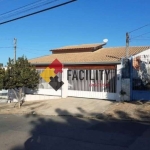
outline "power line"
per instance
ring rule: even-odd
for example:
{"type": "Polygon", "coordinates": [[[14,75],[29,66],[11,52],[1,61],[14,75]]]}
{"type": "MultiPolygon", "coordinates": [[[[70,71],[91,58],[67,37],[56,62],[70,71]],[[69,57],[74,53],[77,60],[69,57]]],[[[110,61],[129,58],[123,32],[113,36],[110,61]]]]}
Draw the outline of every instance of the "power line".
{"type": "Polygon", "coordinates": [[[150,23],[148,24],[147,24],[138,28],[133,30],[127,33],[132,33],[133,32],[141,29],[145,27],[150,25],[150,23]]]}
{"type": "Polygon", "coordinates": [[[143,41],[141,40],[146,41],[144,40],[150,41],[150,39],[133,39],[136,40],[140,40],[143,41]]]}
{"type": "MultiPolygon", "coordinates": [[[[24,49],[20,49],[18,50],[18,54],[20,51],[19,50],[24,51],[28,53],[37,54],[39,55],[41,53],[34,52],[29,51],[24,49]]],[[[41,51],[42,54],[44,52],[41,51]]]]}
{"type": "Polygon", "coordinates": [[[7,18],[11,17],[12,16],[14,16],[20,14],[24,12],[26,12],[33,9],[44,6],[45,5],[58,1],[59,0],[55,0],[48,2],[47,2],[41,5],[33,4],[42,1],[42,2],[40,3],[44,3],[43,2],[48,0],[43,0],[45,1],[41,0],[39,1],[37,1],[35,2],[24,6],[13,10],[2,14],[0,14],[0,18],[3,19],[4,17],[4,19],[7,17],[4,16],[9,16],[7,18]],[[27,6],[31,6],[30,5],[32,6],[28,8],[27,6]],[[23,10],[21,9],[24,8],[23,10]]]}
{"type": "MultiPolygon", "coordinates": [[[[20,7],[2,14],[0,14],[0,16],[2,16],[11,13],[11,12],[14,12],[21,9],[40,2],[40,1],[43,1],[43,0],[39,0],[39,1],[34,2],[21,7],[20,7]]],[[[44,0],[44,1],[46,1],[44,0]]]]}
{"type": "Polygon", "coordinates": [[[0,38],[0,41],[5,40],[9,40],[9,41],[13,39],[10,38],[0,38]]]}
{"type": "Polygon", "coordinates": [[[32,13],[19,17],[6,21],[0,23],[0,25],[4,24],[15,21],[20,19],[24,19],[23,18],[31,16],[36,14],[41,13],[45,11],[49,11],[48,10],[56,8],[70,3],[77,1],[78,0],[73,0],[66,2],[50,7],[45,9],[39,10],[41,11],[37,11],[33,13],[32,13]]]}
{"type": "Polygon", "coordinates": [[[129,51],[129,41],[131,41],[131,39],[134,39],[143,35],[150,33],[150,32],[145,33],[132,38],[130,38],[130,33],[134,32],[141,29],[146,27],[150,25],[150,23],[148,24],[147,24],[138,28],[126,33],[126,57],[128,57],[129,51]]]}
{"type": "Polygon", "coordinates": [[[134,39],[138,37],[141,37],[142,36],[150,33],[150,32],[145,32],[147,33],[144,33],[140,35],[136,36],[132,38],[129,38],[131,39],[129,40],[134,39]]]}
{"type": "Polygon", "coordinates": [[[37,50],[34,48],[35,49],[25,48],[18,47],[19,49],[27,51],[25,50],[27,50],[39,52],[44,52],[42,51],[47,52],[45,51],[49,52],[49,48],[48,50],[37,50]]]}
{"type": "Polygon", "coordinates": [[[1,48],[14,48],[12,47],[0,47],[1,48]]]}
{"type": "Polygon", "coordinates": [[[49,50],[35,50],[34,48],[34,50],[32,49],[24,48],[18,47],[19,50],[24,51],[35,54],[43,53],[43,51],[46,53],[46,52],[49,53],[49,50]],[[36,52],[33,52],[34,51],[36,52]]]}
{"type": "MultiPolygon", "coordinates": [[[[19,48],[19,50],[21,50],[29,52],[33,51],[41,53],[43,53],[43,51],[44,50],[35,50],[25,49],[19,48]]],[[[45,50],[44,52],[49,52],[47,49],[47,51],[45,50]]]]}

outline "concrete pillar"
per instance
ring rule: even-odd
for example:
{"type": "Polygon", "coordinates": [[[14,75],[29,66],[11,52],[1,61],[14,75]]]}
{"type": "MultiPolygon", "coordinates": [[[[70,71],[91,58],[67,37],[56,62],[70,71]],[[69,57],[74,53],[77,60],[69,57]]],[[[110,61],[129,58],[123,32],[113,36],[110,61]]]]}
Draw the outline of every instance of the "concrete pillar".
{"type": "Polygon", "coordinates": [[[117,78],[116,89],[117,87],[116,92],[116,101],[120,101],[120,97],[121,85],[121,71],[122,67],[121,66],[123,65],[120,64],[118,65],[117,66],[117,78]]]}
{"type": "Polygon", "coordinates": [[[121,65],[122,63],[122,68],[123,74],[126,76],[122,76],[121,81],[121,87],[122,91],[124,91],[126,93],[123,97],[122,95],[122,100],[126,101],[130,101],[130,86],[131,82],[130,75],[131,77],[130,66],[131,65],[130,62],[131,64],[130,58],[127,63],[125,58],[123,58],[122,61],[121,65]]]}
{"type": "Polygon", "coordinates": [[[64,83],[61,89],[61,96],[62,98],[66,98],[68,95],[68,86],[67,73],[68,69],[66,68],[64,68],[62,74],[62,80],[64,83]]]}

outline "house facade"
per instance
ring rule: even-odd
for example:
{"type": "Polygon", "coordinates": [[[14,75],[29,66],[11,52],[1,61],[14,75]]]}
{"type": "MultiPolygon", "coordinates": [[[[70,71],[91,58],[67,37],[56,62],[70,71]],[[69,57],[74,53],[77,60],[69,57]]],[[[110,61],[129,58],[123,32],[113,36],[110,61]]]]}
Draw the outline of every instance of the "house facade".
{"type": "MultiPolygon", "coordinates": [[[[121,83],[122,83],[121,75],[122,65],[122,58],[124,58],[126,54],[126,47],[117,47],[105,48],[105,43],[99,43],[97,44],[89,44],[61,47],[63,48],[52,49],[52,54],[45,56],[40,57],[29,60],[29,62],[33,64],[36,67],[40,74],[56,59],[60,61],[63,66],[63,73],[58,73],[57,76],[65,83],[58,91],[54,90],[46,81],[41,78],[37,94],[50,95],[55,95],[65,97],[69,96],[78,97],[94,98],[99,99],[103,99],[120,100],[119,94],[122,87],[121,83]]],[[[135,46],[129,48],[129,55],[134,56],[147,50],[150,48],[150,46],[138,46],[140,47],[135,46]]],[[[125,98],[130,100],[130,94],[125,98]]]]}

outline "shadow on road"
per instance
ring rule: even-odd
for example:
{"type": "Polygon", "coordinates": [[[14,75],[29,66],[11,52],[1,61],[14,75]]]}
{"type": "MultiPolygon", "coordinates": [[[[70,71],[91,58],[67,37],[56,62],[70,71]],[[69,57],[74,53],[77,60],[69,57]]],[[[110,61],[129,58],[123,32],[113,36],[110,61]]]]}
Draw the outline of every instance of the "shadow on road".
{"type": "MultiPolygon", "coordinates": [[[[112,150],[123,150],[127,149],[135,143],[138,137],[142,136],[150,126],[149,124],[132,121],[110,120],[103,114],[98,114],[101,120],[97,119],[89,119],[80,117],[58,116],[51,116],[47,117],[29,114],[25,116],[25,119],[34,118],[30,123],[33,125],[33,129],[30,131],[31,137],[24,142],[22,147],[17,146],[12,148],[11,150],[63,150],[61,149],[68,150],[97,150],[101,149],[112,150]]],[[[66,110],[57,109],[56,111],[58,114],[65,114],[69,115],[70,113],[66,110]]],[[[117,113],[121,118],[127,117],[129,118],[131,117],[123,112],[119,111],[117,113]]],[[[142,117],[146,115],[139,111],[139,116],[142,117]]],[[[78,109],[83,112],[85,110],[78,109]]]]}

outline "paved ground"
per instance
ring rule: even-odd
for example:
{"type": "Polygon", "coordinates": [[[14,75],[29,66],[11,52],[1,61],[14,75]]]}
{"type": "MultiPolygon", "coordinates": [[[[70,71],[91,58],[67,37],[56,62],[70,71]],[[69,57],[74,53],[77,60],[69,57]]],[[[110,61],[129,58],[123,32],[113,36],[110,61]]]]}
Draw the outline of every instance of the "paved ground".
{"type": "Polygon", "coordinates": [[[57,116],[53,117],[47,116],[25,115],[0,115],[0,149],[3,150],[149,150],[150,146],[150,124],[147,124],[136,122],[108,121],[102,121],[98,120],[73,117],[67,117],[57,116]]]}
{"type": "Polygon", "coordinates": [[[23,113],[24,112],[31,112],[33,111],[39,114],[48,115],[81,115],[88,116],[93,114],[94,116],[94,112],[96,115],[97,113],[106,111],[111,104],[114,104],[110,101],[105,101],[92,99],[76,98],[68,98],[64,99],[59,99],[40,101],[25,102],[20,110],[18,110],[18,108],[12,108],[14,107],[14,103],[10,104],[0,104],[0,112],[3,113],[17,113],[18,111],[23,113]],[[13,109],[13,111],[11,110],[13,109]]]}
{"type": "Polygon", "coordinates": [[[102,119],[125,119],[132,120],[149,121],[150,123],[150,103],[146,103],[142,104],[137,102],[135,103],[118,103],[113,101],[101,100],[92,99],[78,98],[74,98],[68,97],[70,98],[62,99],[58,99],[43,101],[29,102],[25,102],[22,107],[21,109],[15,108],[14,107],[14,103],[12,104],[0,104],[0,114],[29,114],[34,113],[42,115],[59,116],[73,116],[92,117],[102,119]]]}

